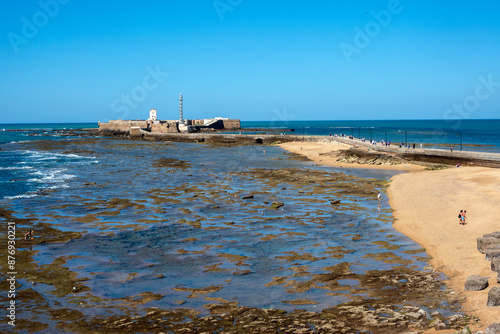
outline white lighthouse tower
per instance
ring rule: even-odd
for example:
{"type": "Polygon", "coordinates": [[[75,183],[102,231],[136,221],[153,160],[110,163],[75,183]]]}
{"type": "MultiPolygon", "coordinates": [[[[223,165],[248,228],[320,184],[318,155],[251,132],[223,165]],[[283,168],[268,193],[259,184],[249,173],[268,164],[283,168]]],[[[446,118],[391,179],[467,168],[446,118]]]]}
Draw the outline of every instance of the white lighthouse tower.
{"type": "Polygon", "coordinates": [[[183,98],[182,93],[180,93],[179,100],[179,120],[180,124],[182,124],[184,123],[183,112],[183,98]]]}
{"type": "Polygon", "coordinates": [[[150,115],[149,120],[152,121],[157,121],[157,109],[150,109],[150,115]]]}

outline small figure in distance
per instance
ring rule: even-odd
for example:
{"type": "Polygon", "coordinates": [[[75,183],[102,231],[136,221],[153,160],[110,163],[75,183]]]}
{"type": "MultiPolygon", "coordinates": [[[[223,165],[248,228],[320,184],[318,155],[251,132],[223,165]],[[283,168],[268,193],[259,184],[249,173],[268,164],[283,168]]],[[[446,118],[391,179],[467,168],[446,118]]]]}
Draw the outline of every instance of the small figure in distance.
{"type": "Polygon", "coordinates": [[[33,230],[29,230],[29,232],[25,234],[25,239],[28,240],[33,239],[33,230]]]}
{"type": "Polygon", "coordinates": [[[465,220],[467,219],[466,214],[466,210],[464,210],[462,214],[462,225],[466,225],[466,224],[465,220]]]}
{"type": "Polygon", "coordinates": [[[459,168],[457,167],[461,167],[460,161],[459,163],[457,163],[456,167],[459,168]]]}
{"type": "Polygon", "coordinates": [[[379,192],[377,196],[378,202],[379,205],[381,201],[381,193],[379,192]]]}
{"type": "Polygon", "coordinates": [[[458,216],[459,220],[459,224],[462,224],[462,218],[463,210],[460,210],[460,212],[458,216]]]}

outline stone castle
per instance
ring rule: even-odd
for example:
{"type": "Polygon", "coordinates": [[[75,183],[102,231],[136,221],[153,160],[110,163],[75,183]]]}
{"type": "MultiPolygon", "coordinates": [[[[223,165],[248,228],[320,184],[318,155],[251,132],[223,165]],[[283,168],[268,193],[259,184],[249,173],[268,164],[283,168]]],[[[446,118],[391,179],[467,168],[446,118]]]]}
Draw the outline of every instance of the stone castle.
{"type": "Polygon", "coordinates": [[[179,106],[180,114],[179,120],[157,120],[157,109],[150,109],[149,119],[145,120],[111,120],[108,122],[99,122],[99,130],[106,132],[114,132],[127,133],[132,136],[139,136],[145,133],[153,133],[157,134],[164,133],[190,133],[211,130],[236,130],[241,128],[240,120],[220,117],[216,117],[211,119],[197,119],[191,120],[183,118],[182,95],[181,93],[179,99],[180,102],[179,106]]]}

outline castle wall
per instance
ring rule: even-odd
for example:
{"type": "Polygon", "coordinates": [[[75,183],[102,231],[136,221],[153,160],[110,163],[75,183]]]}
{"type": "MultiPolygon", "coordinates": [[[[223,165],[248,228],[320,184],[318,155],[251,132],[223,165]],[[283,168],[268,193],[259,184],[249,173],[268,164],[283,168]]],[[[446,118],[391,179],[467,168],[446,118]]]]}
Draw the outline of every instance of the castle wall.
{"type": "MultiPolygon", "coordinates": [[[[118,132],[130,134],[132,127],[147,128],[150,124],[152,133],[179,133],[178,121],[157,121],[153,122],[145,120],[112,120],[106,123],[104,122],[99,122],[99,130],[101,131],[118,132]]],[[[240,120],[236,119],[224,119],[217,121],[223,124],[218,128],[231,129],[241,129],[240,120]]],[[[192,124],[202,126],[205,124],[205,120],[192,120],[192,124]]]]}
{"type": "Polygon", "coordinates": [[[240,120],[238,119],[227,119],[229,120],[224,119],[223,122],[224,129],[240,129],[241,127],[240,120]]]}
{"type": "Polygon", "coordinates": [[[134,126],[130,127],[130,134],[129,132],[130,137],[141,137],[142,135],[140,130],[141,128],[137,126],[134,126]]]}
{"type": "Polygon", "coordinates": [[[178,123],[174,121],[169,121],[171,122],[164,122],[156,123],[152,124],[151,131],[153,133],[175,133],[179,132],[178,125],[178,123]]]}
{"type": "Polygon", "coordinates": [[[130,128],[134,126],[135,127],[146,128],[148,122],[143,120],[129,121],[131,120],[112,120],[106,123],[100,122],[99,123],[99,130],[102,131],[123,132],[128,133],[130,132],[130,128]]]}

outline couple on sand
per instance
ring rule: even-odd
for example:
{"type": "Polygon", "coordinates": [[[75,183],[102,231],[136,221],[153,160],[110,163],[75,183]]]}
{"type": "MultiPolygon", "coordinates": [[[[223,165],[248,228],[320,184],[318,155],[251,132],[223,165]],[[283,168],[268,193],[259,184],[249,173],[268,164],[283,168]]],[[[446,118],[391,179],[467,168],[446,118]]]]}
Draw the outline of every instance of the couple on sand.
{"type": "Polygon", "coordinates": [[[460,210],[460,212],[458,216],[459,220],[459,224],[463,225],[467,224],[465,223],[466,215],[466,211],[464,210],[460,210]]]}

